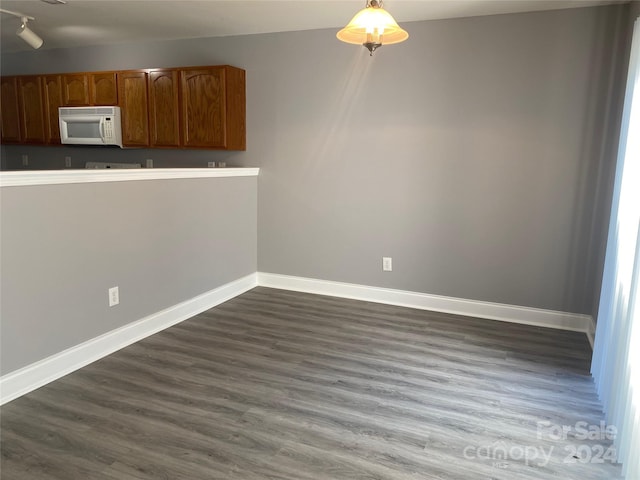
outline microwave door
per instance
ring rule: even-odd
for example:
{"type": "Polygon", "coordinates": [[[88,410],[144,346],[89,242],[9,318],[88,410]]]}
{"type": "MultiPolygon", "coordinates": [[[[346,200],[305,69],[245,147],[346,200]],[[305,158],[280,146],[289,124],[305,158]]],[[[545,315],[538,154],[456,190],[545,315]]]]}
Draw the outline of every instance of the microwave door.
{"type": "Polygon", "coordinates": [[[82,144],[91,145],[99,142],[104,143],[102,132],[101,117],[89,116],[83,117],[75,116],[72,118],[61,118],[64,125],[64,132],[67,143],[82,144]]]}

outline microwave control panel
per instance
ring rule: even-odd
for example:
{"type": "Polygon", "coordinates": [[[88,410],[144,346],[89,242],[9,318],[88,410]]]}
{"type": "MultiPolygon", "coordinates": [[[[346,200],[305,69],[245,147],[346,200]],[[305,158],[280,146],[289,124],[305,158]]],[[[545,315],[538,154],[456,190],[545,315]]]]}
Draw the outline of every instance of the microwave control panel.
{"type": "Polygon", "coordinates": [[[111,117],[106,117],[104,123],[104,133],[105,139],[110,140],[114,139],[114,130],[113,121],[111,117]]]}

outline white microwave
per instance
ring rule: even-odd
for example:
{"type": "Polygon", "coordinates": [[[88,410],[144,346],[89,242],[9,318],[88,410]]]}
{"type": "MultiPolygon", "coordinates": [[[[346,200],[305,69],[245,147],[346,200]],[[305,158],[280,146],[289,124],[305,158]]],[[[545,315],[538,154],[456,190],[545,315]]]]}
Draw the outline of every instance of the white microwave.
{"type": "Polygon", "coordinates": [[[116,106],[102,106],[98,107],[59,107],[59,121],[61,141],[64,144],[87,145],[110,145],[122,147],[121,110],[116,106]]]}

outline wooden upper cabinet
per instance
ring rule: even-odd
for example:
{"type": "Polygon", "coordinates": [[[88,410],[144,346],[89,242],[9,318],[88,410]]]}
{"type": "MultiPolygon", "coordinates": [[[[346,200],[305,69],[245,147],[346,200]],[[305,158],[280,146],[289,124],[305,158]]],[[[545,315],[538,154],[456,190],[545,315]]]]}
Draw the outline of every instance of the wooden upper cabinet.
{"type": "Polygon", "coordinates": [[[66,106],[118,105],[117,82],[117,76],[116,72],[96,72],[94,73],[78,73],[62,75],[63,95],[63,101],[66,106]]]}
{"type": "Polygon", "coordinates": [[[220,68],[204,68],[202,69],[185,69],[180,72],[181,76],[182,107],[181,112],[183,131],[183,144],[188,147],[221,148],[226,147],[225,114],[225,85],[224,70],[220,68]]]}
{"type": "Polygon", "coordinates": [[[148,106],[147,93],[147,72],[120,72],[118,75],[118,82],[121,112],[122,130],[122,135],[123,145],[128,146],[149,146],[148,106]]]}
{"type": "Polygon", "coordinates": [[[89,81],[90,103],[92,105],[118,105],[117,72],[100,72],[98,73],[89,73],[89,81]]]}
{"type": "Polygon", "coordinates": [[[239,68],[228,66],[224,66],[226,84],[225,88],[226,100],[226,133],[227,137],[226,148],[230,150],[246,150],[246,74],[245,70],[239,68]]]}
{"type": "Polygon", "coordinates": [[[1,112],[2,141],[6,143],[37,143],[60,144],[58,107],[83,107],[112,105],[121,107],[123,145],[133,147],[184,148],[246,150],[246,121],[245,70],[225,65],[217,66],[120,71],[88,72],[31,76],[2,77],[1,112]]]}
{"type": "Polygon", "coordinates": [[[18,77],[2,77],[0,81],[0,96],[1,102],[0,106],[1,118],[1,137],[3,143],[13,143],[21,141],[18,96],[18,77]]]}
{"type": "Polygon", "coordinates": [[[63,105],[62,77],[59,75],[49,75],[42,77],[45,129],[45,137],[46,143],[53,144],[60,144],[59,116],[58,107],[63,105]]]}
{"type": "Polygon", "coordinates": [[[80,73],[78,74],[66,74],[62,76],[63,98],[64,105],[69,106],[90,106],[89,89],[89,84],[88,75],[84,73],[80,73]]]}
{"type": "Polygon", "coordinates": [[[149,72],[148,80],[149,108],[150,145],[154,147],[180,147],[180,129],[179,120],[180,116],[179,103],[179,75],[175,69],[169,70],[156,70],[149,72]]]}
{"type": "Polygon", "coordinates": [[[42,93],[41,80],[41,76],[20,76],[18,82],[18,97],[20,109],[20,126],[23,143],[33,143],[40,144],[45,143],[45,128],[43,98],[42,93]]]}
{"type": "Polygon", "coordinates": [[[180,69],[181,79],[181,115],[183,134],[183,147],[215,148],[233,150],[246,150],[245,111],[245,70],[229,66],[217,66],[180,69]]]}

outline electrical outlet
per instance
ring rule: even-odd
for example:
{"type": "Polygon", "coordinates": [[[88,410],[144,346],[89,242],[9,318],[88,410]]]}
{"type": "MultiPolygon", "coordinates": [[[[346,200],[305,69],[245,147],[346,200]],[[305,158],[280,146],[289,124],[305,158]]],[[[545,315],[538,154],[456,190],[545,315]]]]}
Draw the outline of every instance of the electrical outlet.
{"type": "Polygon", "coordinates": [[[71,156],[65,156],[65,166],[66,168],[70,168],[71,166],[71,156]]]}
{"type": "Polygon", "coordinates": [[[28,166],[29,164],[29,159],[27,154],[23,154],[22,157],[22,166],[28,166]]]}
{"type": "Polygon", "coordinates": [[[216,166],[215,162],[208,162],[208,167],[211,168],[215,168],[216,166]]]}
{"type": "Polygon", "coordinates": [[[382,261],[382,265],[383,271],[392,271],[392,258],[390,257],[383,257],[382,261]]]}
{"type": "Polygon", "coordinates": [[[153,168],[153,159],[146,159],[146,168],[153,168]]]}
{"type": "Polygon", "coordinates": [[[109,306],[111,307],[119,304],[119,288],[120,287],[116,286],[115,287],[109,288],[108,292],[109,300],[109,306]]]}

